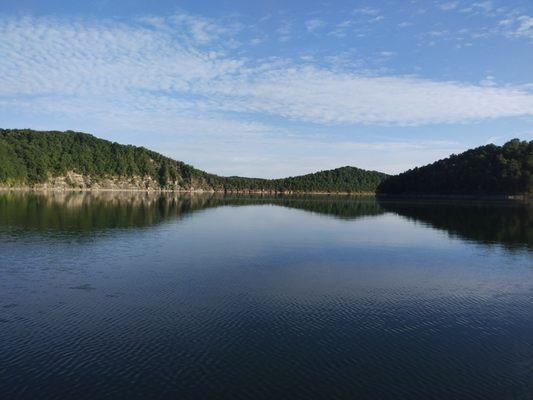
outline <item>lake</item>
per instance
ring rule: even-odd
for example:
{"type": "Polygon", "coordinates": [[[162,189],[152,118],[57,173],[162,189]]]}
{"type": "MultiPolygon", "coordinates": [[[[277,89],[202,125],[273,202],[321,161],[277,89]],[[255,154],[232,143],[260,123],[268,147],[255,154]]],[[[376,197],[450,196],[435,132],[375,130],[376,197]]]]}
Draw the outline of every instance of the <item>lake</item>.
{"type": "Polygon", "coordinates": [[[0,192],[0,392],[5,399],[311,399],[533,399],[533,205],[519,202],[398,200],[325,196],[245,196],[102,193],[41,194],[0,192]]]}

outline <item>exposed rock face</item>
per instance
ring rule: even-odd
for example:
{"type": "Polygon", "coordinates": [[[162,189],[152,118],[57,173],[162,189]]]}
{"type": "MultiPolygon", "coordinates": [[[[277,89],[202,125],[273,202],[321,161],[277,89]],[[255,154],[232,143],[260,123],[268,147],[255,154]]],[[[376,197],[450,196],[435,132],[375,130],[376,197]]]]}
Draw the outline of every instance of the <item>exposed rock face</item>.
{"type": "Polygon", "coordinates": [[[35,184],[34,189],[60,190],[79,189],[86,190],[88,189],[97,190],[160,190],[161,186],[150,177],[141,177],[137,176],[131,177],[111,177],[96,179],[90,176],[80,174],[70,171],[65,176],[53,177],[49,178],[48,182],[41,184],[35,184]]]}
{"type": "Polygon", "coordinates": [[[30,186],[24,185],[4,185],[0,184],[0,190],[20,190],[53,191],[59,192],[64,191],[133,191],[156,192],[182,192],[211,193],[220,192],[238,194],[328,194],[346,194],[373,195],[373,192],[359,192],[355,193],[347,192],[296,191],[288,190],[279,191],[274,189],[236,189],[226,188],[221,185],[214,187],[204,180],[200,179],[168,181],[166,185],[162,187],[157,179],[151,176],[120,176],[94,177],[77,173],[73,171],[69,171],[65,176],[49,176],[47,182],[35,184],[30,186]]]}
{"type": "Polygon", "coordinates": [[[182,187],[176,182],[171,182],[164,188],[151,176],[114,177],[96,178],[70,171],[64,176],[50,177],[46,183],[37,184],[27,189],[60,191],[75,190],[84,190],[135,191],[161,191],[165,190],[174,191],[204,191],[202,190],[195,190],[194,187],[182,187]]]}

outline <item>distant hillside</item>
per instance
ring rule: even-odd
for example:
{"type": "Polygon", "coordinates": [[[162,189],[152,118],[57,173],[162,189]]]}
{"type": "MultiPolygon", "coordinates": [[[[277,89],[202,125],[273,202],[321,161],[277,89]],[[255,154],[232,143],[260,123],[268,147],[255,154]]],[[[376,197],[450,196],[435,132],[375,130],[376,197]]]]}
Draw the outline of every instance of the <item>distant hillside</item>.
{"type": "Polygon", "coordinates": [[[379,183],[389,176],[386,174],[374,171],[369,171],[353,167],[346,166],[340,168],[318,172],[301,176],[270,180],[253,178],[242,178],[238,177],[224,178],[224,184],[225,189],[230,191],[251,190],[263,190],[279,192],[308,192],[341,193],[355,193],[359,192],[374,193],[379,183]]]}
{"type": "Polygon", "coordinates": [[[182,162],[173,160],[160,154],[141,147],[120,144],[97,138],[88,134],[70,131],[64,132],[44,132],[29,130],[0,130],[0,186],[26,186],[48,188],[140,189],[242,191],[303,192],[374,192],[380,183],[388,175],[373,171],[367,171],[353,167],[345,167],[302,176],[271,180],[265,179],[233,177],[222,177],[204,172],[182,162]]]}
{"type": "Polygon", "coordinates": [[[453,155],[447,158],[419,168],[415,168],[383,181],[378,188],[379,194],[463,195],[508,195],[533,193],[533,141],[522,141],[514,139],[501,146],[497,146],[492,144],[476,148],[457,155],[453,155]]]}

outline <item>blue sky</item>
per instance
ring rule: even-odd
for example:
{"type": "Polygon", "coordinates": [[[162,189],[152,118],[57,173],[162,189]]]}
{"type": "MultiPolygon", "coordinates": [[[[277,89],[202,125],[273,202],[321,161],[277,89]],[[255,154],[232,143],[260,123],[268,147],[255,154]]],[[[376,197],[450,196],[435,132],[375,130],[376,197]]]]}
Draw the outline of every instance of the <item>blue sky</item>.
{"type": "Polygon", "coordinates": [[[533,140],[533,4],[530,0],[518,1],[415,0],[392,1],[171,1],[107,0],[86,1],[0,0],[0,127],[86,131],[107,139],[144,146],[217,174],[280,177],[349,165],[395,173],[486,143],[501,144],[512,137],[533,140]]]}

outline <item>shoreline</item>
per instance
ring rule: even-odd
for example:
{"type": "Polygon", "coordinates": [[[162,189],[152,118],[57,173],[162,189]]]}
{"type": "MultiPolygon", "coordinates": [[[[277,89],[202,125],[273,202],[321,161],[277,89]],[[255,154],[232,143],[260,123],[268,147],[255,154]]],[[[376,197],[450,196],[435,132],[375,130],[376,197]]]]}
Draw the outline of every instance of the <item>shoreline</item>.
{"type": "Polygon", "coordinates": [[[408,199],[415,200],[413,199],[428,200],[524,200],[522,201],[533,200],[533,194],[518,194],[514,195],[498,194],[463,195],[457,194],[439,194],[441,195],[433,194],[386,194],[382,193],[380,194],[375,194],[376,198],[385,200],[388,199],[408,199]]]}
{"type": "Polygon", "coordinates": [[[53,193],[70,192],[120,192],[143,193],[166,193],[189,194],[255,194],[278,195],[327,195],[360,196],[377,196],[375,192],[326,192],[304,191],[283,191],[283,192],[271,190],[220,190],[190,189],[186,190],[182,189],[152,189],[130,188],[69,188],[63,187],[59,188],[41,187],[10,187],[0,186],[0,192],[6,192],[10,191],[19,192],[49,192],[53,193]]]}
{"type": "Polygon", "coordinates": [[[278,196],[289,195],[338,196],[371,197],[386,200],[399,200],[403,199],[410,200],[508,200],[533,201],[533,194],[505,195],[506,194],[494,195],[466,195],[452,194],[448,195],[424,194],[380,194],[373,192],[327,192],[305,191],[283,191],[283,192],[271,190],[219,190],[191,189],[186,190],[180,189],[155,189],[149,188],[145,189],[137,188],[94,188],[54,187],[6,186],[0,186],[0,192],[25,192],[48,193],[71,193],[75,192],[92,193],[111,193],[115,192],[132,193],[148,193],[152,194],[163,193],[188,194],[218,194],[251,195],[274,195],[278,196]]]}

